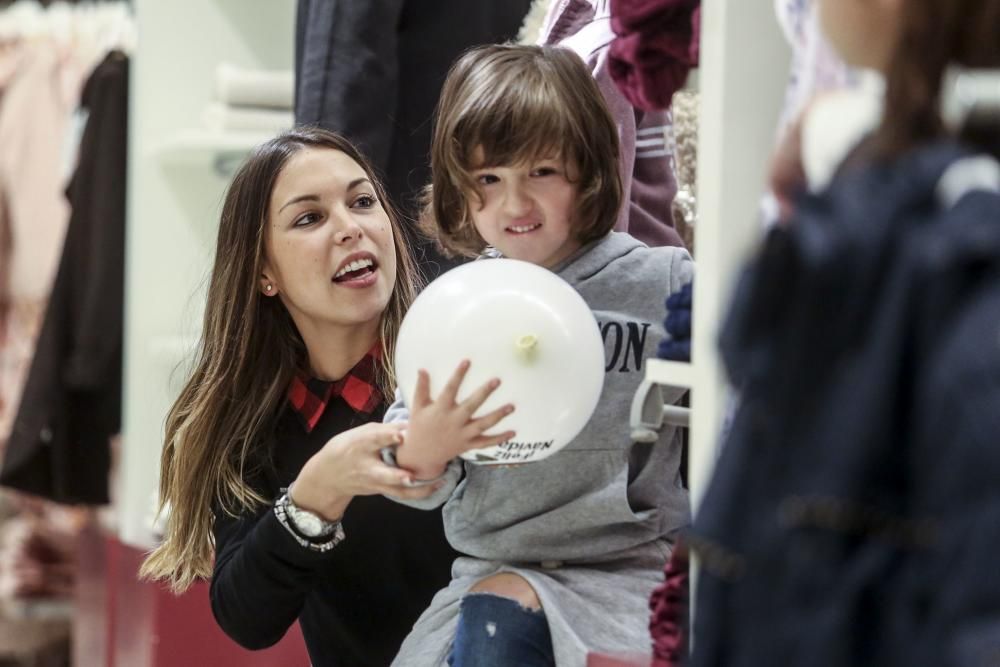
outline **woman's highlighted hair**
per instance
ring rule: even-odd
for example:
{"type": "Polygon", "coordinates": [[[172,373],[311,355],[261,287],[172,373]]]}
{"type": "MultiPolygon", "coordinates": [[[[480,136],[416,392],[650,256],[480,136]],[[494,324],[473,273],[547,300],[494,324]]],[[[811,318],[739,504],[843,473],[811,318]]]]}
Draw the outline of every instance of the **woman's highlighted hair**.
{"type": "Polygon", "coordinates": [[[300,128],[281,135],[259,147],[239,169],[227,191],[220,220],[214,264],[209,283],[200,346],[192,374],[167,416],[159,490],[160,507],[170,506],[164,542],[149,555],[140,571],[142,578],[167,579],[175,593],[185,590],[196,578],[211,576],[213,556],[212,534],[214,513],[223,512],[234,515],[268,502],[255,491],[249,480],[260,474],[269,454],[262,448],[286,399],[287,389],[295,372],[303,367],[307,359],[305,345],[281,300],[264,296],[257,290],[265,256],[265,238],[271,195],[280,172],[291,157],[303,149],[332,149],[345,153],[364,169],[389,217],[396,249],[397,273],[395,286],[381,321],[382,360],[377,371],[377,383],[386,401],[391,399],[394,388],[392,356],[399,327],[416,291],[416,271],[395,214],[371,166],[352,144],[339,135],[317,128],[300,128]]]}

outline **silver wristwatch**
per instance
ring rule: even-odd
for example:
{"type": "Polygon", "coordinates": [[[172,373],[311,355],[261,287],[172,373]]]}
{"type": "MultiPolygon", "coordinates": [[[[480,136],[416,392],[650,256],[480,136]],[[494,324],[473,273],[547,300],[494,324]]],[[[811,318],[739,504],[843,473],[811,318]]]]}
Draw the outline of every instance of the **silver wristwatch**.
{"type": "Polygon", "coordinates": [[[279,521],[301,545],[315,551],[325,551],[331,549],[345,537],[340,521],[327,521],[315,513],[296,506],[286,491],[275,503],[274,511],[279,521]]]}

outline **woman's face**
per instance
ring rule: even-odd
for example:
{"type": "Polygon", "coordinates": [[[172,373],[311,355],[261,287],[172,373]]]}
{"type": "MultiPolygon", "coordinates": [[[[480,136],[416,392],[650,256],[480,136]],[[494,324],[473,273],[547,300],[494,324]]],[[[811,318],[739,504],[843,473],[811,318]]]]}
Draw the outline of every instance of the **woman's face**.
{"type": "Polygon", "coordinates": [[[376,326],[391,297],[396,277],[396,255],[390,219],[377,197],[375,188],[364,169],[345,153],[328,148],[303,148],[290,158],[277,178],[270,200],[265,244],[265,261],[259,289],[266,295],[280,297],[303,336],[330,329],[376,326]]]}
{"type": "Polygon", "coordinates": [[[845,61],[852,66],[874,69],[883,72],[887,70],[898,39],[898,24],[903,0],[818,0],[820,18],[824,33],[831,44],[845,61]]]}

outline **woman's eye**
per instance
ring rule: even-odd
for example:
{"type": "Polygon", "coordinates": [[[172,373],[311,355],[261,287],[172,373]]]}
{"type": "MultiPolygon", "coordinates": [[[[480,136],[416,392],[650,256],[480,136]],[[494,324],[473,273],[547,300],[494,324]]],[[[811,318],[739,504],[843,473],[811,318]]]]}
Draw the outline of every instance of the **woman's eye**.
{"type": "Polygon", "coordinates": [[[481,185],[490,185],[499,182],[499,178],[492,174],[482,174],[477,177],[477,183],[481,185]]]}
{"type": "Polygon", "coordinates": [[[293,226],[298,227],[302,227],[312,225],[320,219],[319,215],[315,213],[306,213],[294,221],[293,226]]]}
{"type": "Polygon", "coordinates": [[[365,194],[360,196],[355,200],[353,206],[364,209],[373,208],[377,203],[377,199],[371,195],[365,194]]]}

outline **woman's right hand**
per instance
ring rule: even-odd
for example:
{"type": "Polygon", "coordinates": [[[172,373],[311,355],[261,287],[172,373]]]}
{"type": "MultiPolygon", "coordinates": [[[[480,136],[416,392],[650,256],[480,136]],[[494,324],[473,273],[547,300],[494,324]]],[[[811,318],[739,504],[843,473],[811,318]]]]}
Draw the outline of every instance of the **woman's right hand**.
{"type": "Polygon", "coordinates": [[[399,445],[402,441],[401,432],[406,425],[371,422],[339,434],[308,460],[288,490],[290,497],[297,507],[314,512],[329,521],[339,520],[354,496],[382,494],[404,499],[419,499],[431,495],[440,485],[410,487],[411,475],[408,471],[384,464],[379,451],[386,446],[399,445]]]}

